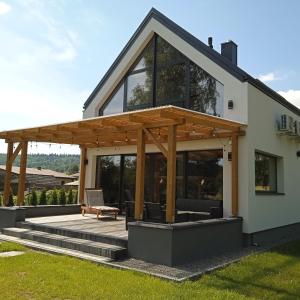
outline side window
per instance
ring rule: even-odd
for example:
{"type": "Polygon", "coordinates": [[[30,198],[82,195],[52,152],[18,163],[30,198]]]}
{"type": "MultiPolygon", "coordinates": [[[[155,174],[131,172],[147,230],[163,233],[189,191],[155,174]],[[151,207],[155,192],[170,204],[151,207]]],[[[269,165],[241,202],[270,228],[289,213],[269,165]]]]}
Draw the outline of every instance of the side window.
{"type": "Polygon", "coordinates": [[[277,157],[265,154],[259,152],[255,152],[255,191],[258,192],[272,192],[276,193],[278,191],[277,184],[277,157]]]}

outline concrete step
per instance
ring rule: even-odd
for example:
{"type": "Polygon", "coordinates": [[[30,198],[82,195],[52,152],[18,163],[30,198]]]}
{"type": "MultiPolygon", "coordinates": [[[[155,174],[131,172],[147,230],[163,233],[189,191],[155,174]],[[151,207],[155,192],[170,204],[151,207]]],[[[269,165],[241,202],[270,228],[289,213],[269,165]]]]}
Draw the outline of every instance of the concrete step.
{"type": "Polygon", "coordinates": [[[52,234],[60,235],[73,238],[77,238],[82,239],[109,244],[127,248],[127,246],[128,240],[125,238],[112,236],[104,234],[96,234],[89,232],[75,230],[62,228],[46,225],[37,224],[24,221],[26,222],[18,222],[15,227],[28,229],[36,231],[40,231],[52,234]]]}
{"type": "Polygon", "coordinates": [[[63,248],[69,249],[90,254],[95,255],[106,257],[115,260],[121,259],[127,257],[127,248],[105,243],[88,240],[86,239],[74,238],[56,234],[49,233],[41,231],[31,230],[31,229],[12,227],[14,228],[6,228],[2,229],[2,234],[28,240],[63,248]]]}

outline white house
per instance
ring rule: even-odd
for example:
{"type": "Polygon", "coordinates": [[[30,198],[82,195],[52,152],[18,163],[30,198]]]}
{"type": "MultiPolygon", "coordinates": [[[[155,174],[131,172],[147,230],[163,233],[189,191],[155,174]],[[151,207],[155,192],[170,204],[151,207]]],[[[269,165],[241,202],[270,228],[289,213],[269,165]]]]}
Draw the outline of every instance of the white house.
{"type": "MultiPolygon", "coordinates": [[[[149,13],[88,99],[84,105],[83,118],[87,118],[161,105],[172,104],[218,116],[222,118],[237,121],[247,125],[246,136],[239,138],[239,175],[238,179],[239,191],[239,206],[238,215],[243,218],[243,233],[253,233],[300,222],[299,179],[297,175],[300,165],[297,154],[300,139],[299,134],[300,110],[267,86],[238,67],[237,62],[237,46],[232,40],[222,44],[221,54],[214,50],[212,45],[206,45],[153,8],[149,13]],[[284,124],[280,123],[284,115],[288,116],[287,122],[293,122],[291,129],[279,130],[284,124]]],[[[223,200],[223,216],[231,216],[231,164],[229,155],[231,147],[229,139],[212,139],[203,141],[192,141],[179,143],[177,149],[183,156],[177,158],[179,163],[186,165],[180,170],[177,166],[177,193],[186,198],[196,198],[207,197],[211,199],[223,200]],[[199,174],[189,174],[189,170],[195,162],[200,167],[191,171],[199,174]],[[203,191],[198,191],[204,180],[209,186],[203,191]],[[199,178],[203,178],[201,182],[196,182],[199,178]]],[[[101,148],[88,150],[88,163],[86,175],[86,187],[100,186],[109,188],[111,193],[106,195],[113,202],[125,202],[121,189],[133,187],[134,183],[130,177],[136,146],[101,148]],[[101,182],[101,172],[107,175],[110,171],[113,177],[111,182],[101,182]],[[111,167],[105,165],[106,159],[110,159],[111,167]]],[[[149,179],[146,178],[146,192],[153,201],[159,201],[163,195],[157,195],[155,189],[162,177],[163,173],[160,155],[151,155],[158,151],[153,145],[146,148],[149,162],[149,179]],[[147,193],[147,181],[150,185],[147,193]]]]}

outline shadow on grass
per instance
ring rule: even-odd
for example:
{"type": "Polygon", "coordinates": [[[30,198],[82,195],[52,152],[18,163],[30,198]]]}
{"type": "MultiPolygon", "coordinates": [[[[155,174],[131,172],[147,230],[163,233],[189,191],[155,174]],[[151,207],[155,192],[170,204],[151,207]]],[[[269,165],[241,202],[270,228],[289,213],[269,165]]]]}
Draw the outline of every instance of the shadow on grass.
{"type": "Polygon", "coordinates": [[[236,265],[232,265],[224,269],[211,274],[211,278],[205,280],[204,284],[210,287],[213,287],[219,290],[232,290],[244,296],[256,296],[260,299],[272,299],[276,298],[283,299],[300,299],[300,271],[299,267],[300,257],[300,241],[296,241],[275,248],[268,252],[246,258],[236,265]]]}

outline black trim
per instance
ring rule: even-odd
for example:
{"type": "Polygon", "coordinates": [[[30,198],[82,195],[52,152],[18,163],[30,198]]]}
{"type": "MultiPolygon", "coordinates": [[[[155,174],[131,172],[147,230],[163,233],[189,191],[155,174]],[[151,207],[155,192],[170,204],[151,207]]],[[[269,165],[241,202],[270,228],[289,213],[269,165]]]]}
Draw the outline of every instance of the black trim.
{"type": "Polygon", "coordinates": [[[235,65],[229,60],[216,51],[205,44],[154,8],[152,8],[147,15],[123,49],[106,73],[88,98],[84,104],[84,111],[89,106],[98,92],[109,78],[112,73],[133,44],[142,31],[152,18],[158,21],[182,39],[214,62],[229,73],[242,82],[246,81],[273,99],[299,116],[300,116],[300,109],[295,106],[280,95],[257,79],[256,79],[235,65]]]}
{"type": "Polygon", "coordinates": [[[285,193],[277,192],[260,191],[259,191],[256,191],[255,194],[258,195],[271,195],[280,196],[285,195],[285,193]]]}

